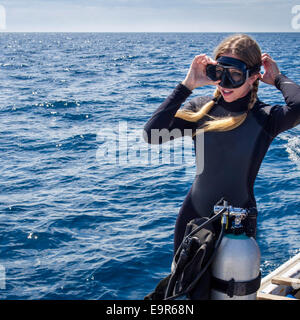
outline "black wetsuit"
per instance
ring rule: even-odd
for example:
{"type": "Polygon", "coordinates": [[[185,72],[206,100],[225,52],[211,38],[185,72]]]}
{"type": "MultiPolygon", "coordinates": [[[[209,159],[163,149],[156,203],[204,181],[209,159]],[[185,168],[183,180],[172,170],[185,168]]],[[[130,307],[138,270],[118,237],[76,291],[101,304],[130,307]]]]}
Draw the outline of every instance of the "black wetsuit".
{"type": "MultiPolygon", "coordinates": [[[[183,238],[186,225],[191,219],[200,216],[209,216],[218,200],[223,196],[232,206],[243,207],[256,207],[256,202],[253,190],[254,183],[262,161],[273,139],[280,133],[296,126],[300,123],[300,86],[282,74],[276,76],[275,85],[282,93],[287,105],[283,106],[278,105],[270,106],[257,99],[255,104],[248,114],[246,120],[238,127],[232,130],[223,132],[204,132],[204,168],[201,174],[197,174],[179,212],[175,228],[174,243],[175,253],[183,238]]],[[[182,84],[178,84],[173,92],[159,107],[153,114],[151,118],[144,126],[144,138],[149,143],[155,143],[151,138],[151,129],[166,129],[170,131],[176,128],[180,130],[182,136],[188,132],[195,132],[205,121],[210,119],[206,116],[197,122],[190,122],[173,116],[192,92],[182,84]]],[[[209,114],[217,116],[236,115],[246,111],[250,97],[250,92],[246,96],[228,104],[222,97],[215,103],[209,114]]],[[[195,111],[199,110],[211,97],[197,97],[185,104],[183,108],[195,111]]],[[[167,139],[161,138],[158,143],[163,143],[167,139]]],[[[175,139],[170,135],[169,140],[175,139]]]]}

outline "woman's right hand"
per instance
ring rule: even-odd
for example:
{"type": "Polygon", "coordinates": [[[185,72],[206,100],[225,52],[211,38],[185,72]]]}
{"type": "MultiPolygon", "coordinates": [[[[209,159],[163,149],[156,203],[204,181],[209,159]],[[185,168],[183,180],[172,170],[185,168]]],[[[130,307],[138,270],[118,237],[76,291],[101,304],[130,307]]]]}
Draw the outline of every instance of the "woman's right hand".
{"type": "Polygon", "coordinates": [[[201,87],[207,85],[217,85],[220,81],[221,80],[215,81],[213,81],[207,77],[206,72],[206,68],[207,64],[217,64],[217,62],[209,57],[205,54],[196,55],[190,67],[185,79],[182,82],[182,84],[192,91],[193,90],[198,87],[201,87]]]}

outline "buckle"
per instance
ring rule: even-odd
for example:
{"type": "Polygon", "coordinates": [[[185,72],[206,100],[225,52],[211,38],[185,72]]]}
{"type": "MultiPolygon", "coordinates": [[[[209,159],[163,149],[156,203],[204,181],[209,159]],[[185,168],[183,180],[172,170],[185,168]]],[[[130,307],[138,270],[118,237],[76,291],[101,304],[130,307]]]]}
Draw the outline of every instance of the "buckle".
{"type": "Polygon", "coordinates": [[[235,282],[233,278],[229,281],[228,280],[228,284],[227,288],[226,293],[230,298],[232,298],[234,294],[235,282]]]}
{"type": "Polygon", "coordinates": [[[247,285],[247,282],[239,282],[235,284],[234,293],[234,295],[240,296],[244,296],[247,295],[247,289],[246,291],[247,287],[246,289],[247,285]]]}

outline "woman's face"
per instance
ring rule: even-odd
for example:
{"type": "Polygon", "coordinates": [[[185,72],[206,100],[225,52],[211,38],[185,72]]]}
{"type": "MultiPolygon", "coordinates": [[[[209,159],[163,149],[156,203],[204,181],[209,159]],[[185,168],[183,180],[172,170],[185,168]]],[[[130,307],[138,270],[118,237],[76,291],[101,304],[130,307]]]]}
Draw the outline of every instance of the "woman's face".
{"type": "MultiPolygon", "coordinates": [[[[252,85],[257,78],[259,74],[256,74],[249,77],[241,87],[235,88],[230,89],[224,88],[219,85],[217,85],[217,87],[221,93],[223,97],[226,102],[232,102],[247,95],[252,86],[252,85]]],[[[231,54],[224,54],[220,56],[223,56],[230,57],[234,58],[239,59],[239,57],[235,55],[231,54]]]]}

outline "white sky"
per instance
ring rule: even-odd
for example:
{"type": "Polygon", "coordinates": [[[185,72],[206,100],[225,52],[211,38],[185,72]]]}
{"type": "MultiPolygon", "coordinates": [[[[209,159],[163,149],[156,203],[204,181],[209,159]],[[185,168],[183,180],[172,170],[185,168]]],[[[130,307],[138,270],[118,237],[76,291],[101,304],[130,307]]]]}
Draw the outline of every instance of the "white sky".
{"type": "Polygon", "coordinates": [[[6,31],[31,32],[47,31],[60,32],[179,32],[299,32],[300,28],[300,0],[250,0],[244,1],[236,0],[124,0],[0,0],[0,4],[6,9],[6,31]],[[293,28],[292,21],[293,17],[299,21],[299,29],[293,28]],[[298,4],[299,11],[293,13],[292,8],[298,4]],[[299,19],[295,16],[299,13],[299,19]]]}

